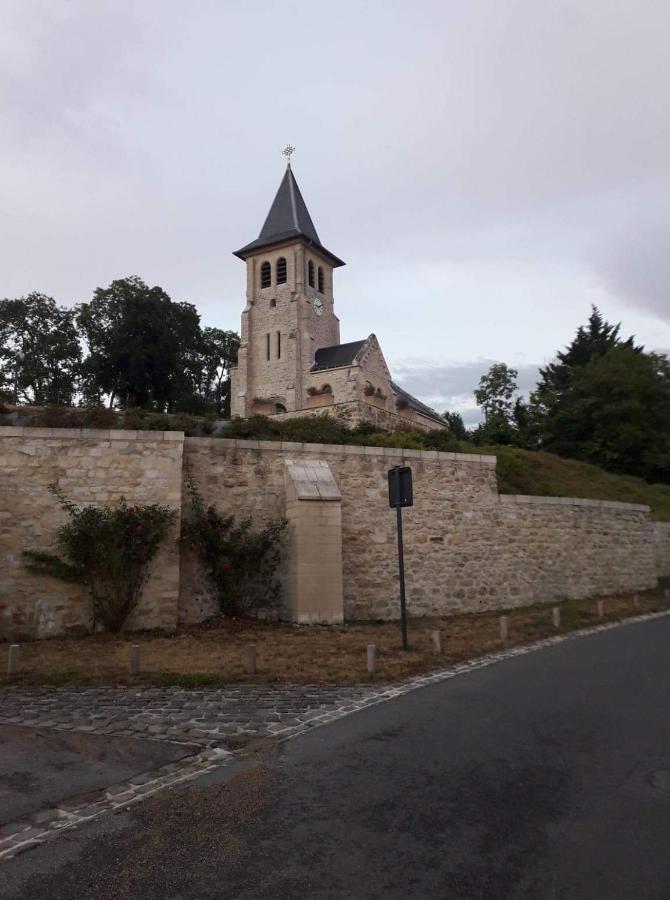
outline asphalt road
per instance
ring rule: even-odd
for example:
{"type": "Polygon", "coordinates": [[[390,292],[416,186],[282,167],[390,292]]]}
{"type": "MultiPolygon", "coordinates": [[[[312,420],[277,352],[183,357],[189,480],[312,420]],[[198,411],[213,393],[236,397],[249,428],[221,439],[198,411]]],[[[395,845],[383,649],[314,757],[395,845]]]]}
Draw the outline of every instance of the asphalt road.
{"type": "Polygon", "coordinates": [[[59,732],[52,729],[5,725],[0,725],[0,825],[54,805],[66,798],[104,788],[145,770],[150,770],[179,759],[198,748],[183,748],[171,743],[162,743],[110,735],[104,737],[80,732],[59,732]]]}
{"type": "Polygon", "coordinates": [[[106,818],[0,866],[0,897],[27,900],[214,898],[613,898],[670,898],[670,619],[665,618],[570,641],[449,680],[357,714],[226,768],[195,786],[157,796],[129,813],[106,818]]]}

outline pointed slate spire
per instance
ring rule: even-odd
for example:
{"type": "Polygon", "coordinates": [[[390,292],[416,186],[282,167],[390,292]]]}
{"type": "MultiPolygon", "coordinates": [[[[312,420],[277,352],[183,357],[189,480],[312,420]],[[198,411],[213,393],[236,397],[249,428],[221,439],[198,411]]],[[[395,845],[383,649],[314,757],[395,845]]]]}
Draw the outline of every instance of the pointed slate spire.
{"type": "Polygon", "coordinates": [[[259,240],[271,241],[286,234],[301,234],[313,242],[320,244],[319,238],[299,188],[289,164],[259,236],[259,240]]]}
{"type": "Polygon", "coordinates": [[[322,245],[289,163],[286,171],[262,228],[258,238],[234,253],[238,257],[243,259],[262,248],[293,239],[302,239],[307,244],[315,247],[327,256],[335,267],[345,264],[322,245]]]}

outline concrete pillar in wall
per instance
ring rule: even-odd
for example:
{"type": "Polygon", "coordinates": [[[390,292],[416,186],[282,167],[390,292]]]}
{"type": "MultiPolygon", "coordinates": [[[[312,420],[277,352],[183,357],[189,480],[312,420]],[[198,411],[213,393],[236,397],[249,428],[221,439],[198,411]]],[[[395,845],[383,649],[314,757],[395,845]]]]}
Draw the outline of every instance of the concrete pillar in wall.
{"type": "Polygon", "coordinates": [[[289,539],[286,585],[286,603],[289,619],[303,624],[343,622],[342,540],[341,519],[341,494],[328,463],[322,460],[301,459],[297,460],[287,459],[285,463],[286,517],[288,521],[289,539]]]}

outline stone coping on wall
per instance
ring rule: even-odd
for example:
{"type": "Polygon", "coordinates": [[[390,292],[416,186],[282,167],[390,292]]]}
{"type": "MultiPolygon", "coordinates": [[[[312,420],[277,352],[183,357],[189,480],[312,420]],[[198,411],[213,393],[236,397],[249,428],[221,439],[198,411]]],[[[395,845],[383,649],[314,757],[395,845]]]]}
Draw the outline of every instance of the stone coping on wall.
{"type": "Polygon", "coordinates": [[[455,461],[496,466],[497,457],[489,455],[454,453],[441,451],[347,445],[340,445],[278,441],[266,441],[200,437],[187,437],[186,442],[197,445],[208,445],[221,444],[233,449],[243,449],[298,453],[302,452],[331,454],[343,456],[350,455],[365,456],[363,455],[380,456],[398,459],[413,459],[455,461]]]}
{"type": "MultiPolygon", "coordinates": [[[[0,437],[66,438],[75,439],[153,441],[160,440],[206,446],[222,445],[234,449],[239,449],[299,453],[319,453],[343,456],[380,456],[391,459],[413,459],[462,462],[496,466],[497,457],[491,455],[469,454],[429,450],[295,442],[230,439],[211,437],[185,437],[182,431],[148,431],[115,429],[51,428],[16,426],[0,426],[0,437]]],[[[552,505],[625,510],[631,512],[650,513],[650,506],[623,502],[578,498],[499,494],[499,502],[505,505],[552,505]]],[[[658,523],[665,524],[670,528],[670,523],[658,523]]]]}
{"type": "Polygon", "coordinates": [[[646,505],[636,504],[618,501],[610,501],[579,498],[559,497],[528,495],[514,495],[500,494],[499,499],[502,504],[511,505],[546,505],[575,506],[593,508],[616,509],[632,512],[650,513],[650,507],[646,505]]]}
{"type": "Polygon", "coordinates": [[[112,429],[64,428],[52,428],[13,426],[0,426],[0,437],[59,438],[105,440],[124,440],[155,441],[160,440],[183,443],[185,433],[176,431],[148,431],[112,429]]]}

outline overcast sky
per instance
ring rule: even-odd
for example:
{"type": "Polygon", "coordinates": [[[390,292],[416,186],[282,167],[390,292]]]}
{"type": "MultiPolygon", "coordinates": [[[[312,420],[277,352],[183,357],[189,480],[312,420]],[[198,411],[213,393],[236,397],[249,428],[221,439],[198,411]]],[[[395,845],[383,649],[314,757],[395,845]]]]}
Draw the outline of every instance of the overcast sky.
{"type": "Polygon", "coordinates": [[[336,305],[345,342],[375,332],[399,382],[439,409],[473,407],[471,392],[492,360],[518,367],[523,388],[533,384],[536,368],[567,343],[593,304],[650,348],[670,349],[670,3],[665,0],[342,0],[264,0],[0,0],[0,298],[40,290],[69,305],[90,298],[95,288],[132,273],[197,306],[204,324],[238,329],[245,285],[243,264],[230,253],[256,237],[284,171],[283,145],[295,144],[294,171],[323,243],[348,264],[336,272],[336,305]]]}

